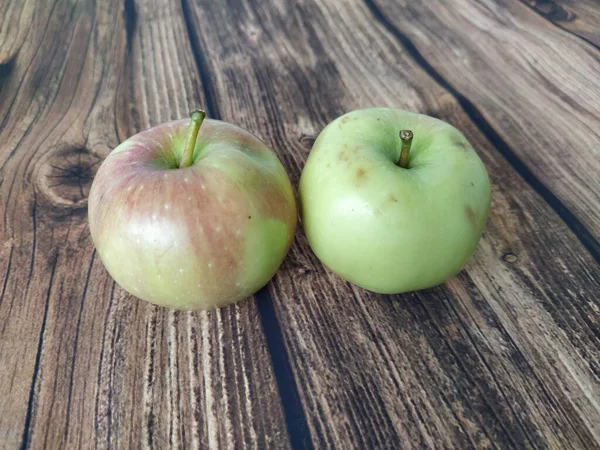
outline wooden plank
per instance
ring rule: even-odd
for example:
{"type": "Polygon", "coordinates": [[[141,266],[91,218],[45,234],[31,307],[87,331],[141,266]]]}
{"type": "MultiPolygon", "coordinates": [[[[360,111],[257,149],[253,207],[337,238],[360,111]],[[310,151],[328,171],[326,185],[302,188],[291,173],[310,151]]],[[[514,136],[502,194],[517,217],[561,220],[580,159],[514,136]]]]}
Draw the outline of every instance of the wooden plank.
{"type": "Polygon", "coordinates": [[[528,181],[578,233],[584,244],[600,258],[600,180],[597,176],[600,166],[597,150],[600,146],[600,136],[597,132],[600,126],[600,91],[594,74],[600,72],[600,52],[566,31],[561,30],[518,1],[480,2],[465,0],[449,3],[441,1],[427,2],[412,2],[402,5],[392,2],[366,0],[372,12],[397,38],[408,40],[413,47],[412,51],[427,61],[429,73],[441,80],[462,99],[461,104],[478,126],[497,142],[499,148],[528,181]]]}
{"type": "MultiPolygon", "coordinates": [[[[0,80],[12,69],[14,60],[31,29],[29,25],[34,18],[34,0],[12,1],[6,0],[0,7],[0,80]]],[[[44,16],[42,11],[42,15],[37,17],[41,24],[44,20],[44,16]]]]}
{"type": "MultiPolygon", "coordinates": [[[[310,252],[302,232],[270,288],[315,448],[408,448],[441,447],[592,448],[600,445],[599,303],[600,271],[597,264],[557,214],[529,187],[472,122],[449,92],[436,83],[360,1],[253,2],[241,0],[228,2],[228,7],[187,1],[199,51],[195,53],[222,117],[247,127],[277,150],[296,184],[313,138],[328,121],[351,109],[385,104],[433,114],[458,126],[482,155],[493,181],[493,207],[487,230],[476,254],[464,272],[445,286],[417,293],[397,296],[378,296],[353,287],[326,271],[310,252]]],[[[588,189],[595,183],[588,176],[576,188],[584,192],[587,206],[595,202],[588,189]]],[[[413,26],[423,36],[435,36],[437,30],[428,23],[413,26]]],[[[590,149],[578,147],[573,152],[593,166],[590,149]]],[[[530,116],[536,128],[546,116],[530,116]]],[[[401,20],[419,21],[415,15],[401,20]]]]}
{"type": "Polygon", "coordinates": [[[191,107],[204,103],[201,83],[196,74],[180,5],[168,2],[90,2],[35,2],[35,13],[23,11],[33,18],[21,47],[13,56],[0,91],[0,198],[3,214],[0,257],[2,295],[0,299],[0,437],[3,448],[109,448],[225,447],[286,448],[288,440],[281,404],[255,302],[250,301],[212,313],[177,313],[138,302],[113,283],[94,252],[87,225],[86,199],[94,172],[105,155],[122,140],[137,131],[163,121],[186,116],[191,107]]]}
{"type": "Polygon", "coordinates": [[[561,28],[570,32],[580,37],[596,47],[600,48],[600,8],[596,0],[520,0],[526,5],[532,8],[545,18],[561,28]]]}

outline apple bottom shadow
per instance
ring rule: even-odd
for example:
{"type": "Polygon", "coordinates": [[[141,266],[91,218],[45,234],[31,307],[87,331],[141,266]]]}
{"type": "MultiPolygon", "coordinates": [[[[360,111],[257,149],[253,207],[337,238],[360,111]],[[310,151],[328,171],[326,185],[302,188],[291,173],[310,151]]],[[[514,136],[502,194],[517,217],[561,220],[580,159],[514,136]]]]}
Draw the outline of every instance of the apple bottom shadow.
{"type": "Polygon", "coordinates": [[[398,317],[403,326],[423,328],[424,327],[436,329],[443,334],[447,333],[456,333],[455,329],[465,320],[460,316],[462,308],[458,299],[449,288],[448,283],[457,282],[457,278],[460,278],[460,274],[443,284],[426,289],[399,294],[382,294],[369,291],[346,282],[349,288],[354,291],[355,295],[360,295],[367,306],[371,302],[375,302],[381,306],[387,305],[394,310],[389,315],[398,317]]]}
{"type": "MultiPolygon", "coordinates": [[[[372,308],[384,308],[384,313],[393,320],[398,320],[403,327],[418,328],[426,327],[437,328],[443,334],[446,328],[449,333],[461,323],[460,311],[464,310],[457,298],[449,287],[449,283],[458,283],[470,287],[469,277],[462,271],[451,280],[441,285],[422,290],[400,294],[381,294],[369,291],[344,280],[319,261],[309,248],[306,239],[300,232],[295,238],[291,248],[279,269],[271,280],[260,292],[266,290],[271,298],[271,292],[277,292],[277,296],[285,296],[296,302],[316,301],[321,302],[333,302],[333,309],[344,309],[349,307],[349,303],[341,301],[343,297],[359,297],[364,305],[363,313],[374,318],[379,313],[372,308]],[[304,293],[311,290],[315,295],[310,298],[304,293]],[[336,296],[341,298],[324,298],[336,296]]],[[[272,301],[264,295],[257,296],[257,301],[272,301]]]]}

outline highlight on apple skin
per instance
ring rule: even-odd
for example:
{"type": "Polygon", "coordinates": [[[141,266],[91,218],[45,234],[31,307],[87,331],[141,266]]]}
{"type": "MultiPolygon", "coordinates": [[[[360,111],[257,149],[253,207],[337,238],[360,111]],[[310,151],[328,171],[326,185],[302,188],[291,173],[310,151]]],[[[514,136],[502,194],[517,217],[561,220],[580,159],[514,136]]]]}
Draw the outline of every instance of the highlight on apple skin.
{"type": "Polygon", "coordinates": [[[372,108],[350,112],[329,123],[317,138],[301,175],[299,193],[302,226],[313,252],[330,269],[346,280],[374,292],[392,294],[424,289],[443,283],[457,274],[473,254],[483,232],[490,206],[491,196],[489,179],[482,161],[462,133],[449,124],[428,116],[391,108],[372,108]]]}
{"type": "Polygon", "coordinates": [[[99,256],[108,271],[118,284],[135,296],[155,304],[180,309],[207,310],[236,302],[255,293],[271,279],[282,262],[293,240],[297,222],[297,210],[290,180],[278,157],[252,134],[232,124],[204,118],[204,112],[195,111],[191,120],[180,120],[162,124],[138,134],[123,142],[108,155],[94,179],[89,198],[88,211],[90,232],[99,256]]]}

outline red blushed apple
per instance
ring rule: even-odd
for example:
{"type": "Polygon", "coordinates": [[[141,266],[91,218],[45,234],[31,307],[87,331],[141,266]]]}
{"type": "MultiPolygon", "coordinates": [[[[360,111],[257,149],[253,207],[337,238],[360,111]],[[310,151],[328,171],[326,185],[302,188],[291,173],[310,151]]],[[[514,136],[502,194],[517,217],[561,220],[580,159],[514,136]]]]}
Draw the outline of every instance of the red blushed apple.
{"type": "Polygon", "coordinates": [[[296,206],[291,183],[277,156],[252,134],[236,126],[220,121],[205,119],[202,111],[195,111],[190,119],[166,123],[138,134],[123,142],[105,159],[95,178],[90,192],[88,213],[91,234],[99,255],[108,271],[118,284],[135,296],[155,304],[180,309],[211,309],[238,301],[253,294],[267,283],[278,269],[292,242],[297,222],[296,206]]]}

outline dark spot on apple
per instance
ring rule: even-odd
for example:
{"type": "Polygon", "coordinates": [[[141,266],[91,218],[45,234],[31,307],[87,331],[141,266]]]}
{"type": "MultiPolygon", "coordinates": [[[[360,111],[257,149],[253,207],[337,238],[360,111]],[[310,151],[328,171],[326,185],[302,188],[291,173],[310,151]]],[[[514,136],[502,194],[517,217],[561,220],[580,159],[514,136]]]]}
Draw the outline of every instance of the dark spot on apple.
{"type": "Polygon", "coordinates": [[[475,187],[475,184],[472,182],[470,182],[470,185],[473,187],[475,187]]]}
{"type": "Polygon", "coordinates": [[[343,116],[345,117],[342,117],[338,125],[339,129],[342,129],[344,125],[348,123],[349,122],[351,118],[347,116],[343,116]]]}
{"type": "Polygon", "coordinates": [[[251,216],[248,216],[248,219],[251,219],[251,216]]]}
{"type": "Polygon", "coordinates": [[[330,167],[330,163],[329,161],[326,165],[326,167],[330,167]]]}
{"type": "Polygon", "coordinates": [[[470,223],[471,223],[474,228],[477,228],[477,218],[473,209],[470,205],[466,205],[468,206],[465,206],[465,213],[470,223]]]}
{"type": "Polygon", "coordinates": [[[393,194],[390,193],[389,196],[388,195],[390,201],[394,203],[397,203],[398,201],[397,197],[393,194]]]}
{"type": "Polygon", "coordinates": [[[359,184],[365,181],[367,177],[367,172],[364,168],[360,167],[356,170],[356,175],[357,181],[359,184]]]}

